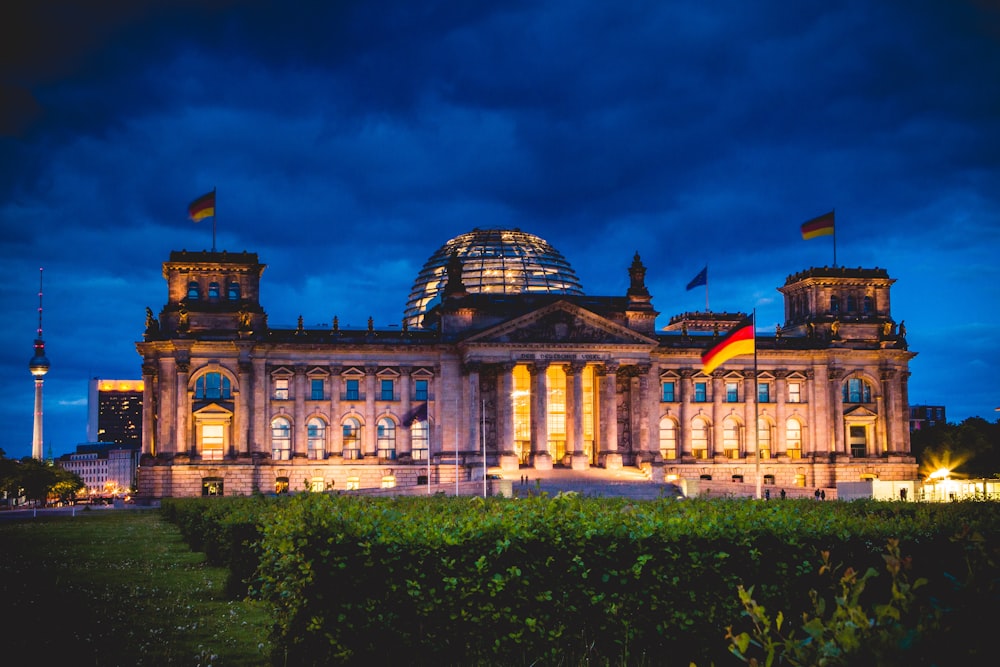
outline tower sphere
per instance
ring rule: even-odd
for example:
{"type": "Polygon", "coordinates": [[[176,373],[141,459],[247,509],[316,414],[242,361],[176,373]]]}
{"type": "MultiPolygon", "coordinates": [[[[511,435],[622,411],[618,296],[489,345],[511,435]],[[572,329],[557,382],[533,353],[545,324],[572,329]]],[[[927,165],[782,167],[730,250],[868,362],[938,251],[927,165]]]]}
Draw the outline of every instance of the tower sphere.
{"type": "Polygon", "coordinates": [[[424,313],[437,303],[447,281],[447,265],[453,254],[462,261],[462,280],[468,293],[518,294],[531,292],[576,295],[584,294],[577,276],[563,255],[544,239],[518,229],[477,229],[453,238],[440,247],[426,262],[414,282],[404,315],[410,326],[419,326],[424,313]]]}

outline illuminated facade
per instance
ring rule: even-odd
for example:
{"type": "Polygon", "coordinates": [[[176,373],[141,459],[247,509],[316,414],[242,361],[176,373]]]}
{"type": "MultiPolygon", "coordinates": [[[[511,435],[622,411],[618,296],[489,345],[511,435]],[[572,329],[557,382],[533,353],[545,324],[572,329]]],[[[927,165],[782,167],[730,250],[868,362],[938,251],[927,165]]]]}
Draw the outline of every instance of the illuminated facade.
{"type": "Polygon", "coordinates": [[[813,268],[791,276],[778,288],[785,298],[785,325],[772,334],[757,333],[757,377],[751,356],[732,359],[708,376],[701,373],[700,355],[714,338],[744,317],[739,313],[684,313],[659,330],[639,255],[627,269],[631,283],[625,295],[593,297],[583,294],[570,268],[553,262],[554,249],[520,267],[520,274],[547,272],[568,278],[535,289],[530,282],[504,292],[488,287],[485,279],[466,284],[466,246],[457,243],[428,262],[416,283],[401,327],[342,330],[336,317],[325,327],[270,328],[258,295],[263,266],[254,253],[173,252],[163,268],[169,296],[158,317],[148,310],[144,340],[136,345],[143,360],[143,457],[139,472],[139,495],[150,497],[386,487],[416,487],[467,480],[486,464],[506,470],[637,466],[654,479],[754,480],[758,471],[765,485],[832,487],[839,481],[917,479],[917,466],[909,451],[907,384],[909,359],[904,328],[891,318],[889,295],[892,281],[884,269],[813,268]]]}

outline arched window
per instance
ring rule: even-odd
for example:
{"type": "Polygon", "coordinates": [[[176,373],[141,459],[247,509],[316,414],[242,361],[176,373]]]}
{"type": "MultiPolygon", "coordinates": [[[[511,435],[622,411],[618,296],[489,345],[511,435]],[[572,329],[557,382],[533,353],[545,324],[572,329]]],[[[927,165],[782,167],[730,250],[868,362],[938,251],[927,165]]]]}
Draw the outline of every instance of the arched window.
{"type": "Polygon", "coordinates": [[[838,296],[832,295],[830,298],[830,313],[836,314],[840,312],[840,300],[838,296]]]}
{"type": "Polygon", "coordinates": [[[411,456],[413,460],[426,460],[428,455],[428,450],[429,430],[427,421],[419,421],[413,423],[411,427],[411,456]]]}
{"type": "Polygon", "coordinates": [[[789,457],[795,459],[801,458],[802,448],[802,431],[800,422],[793,418],[786,419],[786,451],[789,457]]]}
{"type": "Polygon", "coordinates": [[[196,380],[195,391],[195,399],[232,399],[231,383],[229,378],[221,373],[217,372],[209,372],[202,375],[196,380]]]}
{"type": "Polygon", "coordinates": [[[692,454],[696,459],[708,459],[709,437],[710,430],[707,420],[702,417],[697,417],[692,420],[691,434],[692,454]]]}
{"type": "Polygon", "coordinates": [[[759,419],[758,424],[758,429],[757,446],[760,459],[767,459],[771,458],[772,444],[772,424],[766,419],[759,419]]]}
{"type": "Polygon", "coordinates": [[[677,427],[675,421],[669,417],[664,417],[660,419],[659,428],[659,447],[662,458],[666,460],[677,459],[677,427]]]}
{"type": "Polygon", "coordinates": [[[379,459],[385,461],[396,459],[396,426],[394,421],[388,417],[383,417],[377,421],[377,454],[379,459]]]}
{"type": "Polygon", "coordinates": [[[289,420],[283,417],[277,417],[271,422],[272,440],[272,458],[276,460],[287,460],[291,458],[291,426],[289,420]]]}
{"type": "Polygon", "coordinates": [[[361,459],[361,424],[357,418],[349,417],[343,423],[343,458],[348,459],[361,459]]]}
{"type": "Polygon", "coordinates": [[[187,296],[188,300],[196,301],[200,299],[200,287],[197,281],[190,281],[188,285],[188,289],[187,296]]]}
{"type": "Polygon", "coordinates": [[[740,424],[736,419],[731,416],[723,420],[723,449],[726,457],[732,459],[737,459],[740,455],[740,424]]]}
{"type": "Polygon", "coordinates": [[[228,300],[234,301],[240,299],[241,293],[240,286],[238,282],[233,281],[228,284],[227,296],[228,300]]]}
{"type": "Polygon", "coordinates": [[[209,283],[208,296],[211,299],[218,299],[220,295],[220,287],[219,282],[213,281],[209,283]]]}
{"type": "Polygon", "coordinates": [[[858,378],[850,378],[844,384],[842,390],[842,398],[845,403],[868,403],[872,402],[871,386],[865,380],[858,378]]]}
{"type": "Polygon", "coordinates": [[[307,423],[307,455],[309,459],[324,459],[326,456],[326,423],[318,417],[313,417],[307,423]]]}

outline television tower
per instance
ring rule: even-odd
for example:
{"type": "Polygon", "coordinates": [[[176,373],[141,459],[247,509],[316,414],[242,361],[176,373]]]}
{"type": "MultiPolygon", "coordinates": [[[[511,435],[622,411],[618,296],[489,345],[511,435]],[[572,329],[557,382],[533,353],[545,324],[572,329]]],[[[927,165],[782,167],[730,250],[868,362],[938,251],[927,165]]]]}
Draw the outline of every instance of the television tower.
{"type": "Polygon", "coordinates": [[[45,345],[42,336],[42,283],[43,269],[40,268],[39,291],[38,323],[37,336],[34,343],[34,355],[29,364],[29,369],[34,378],[35,386],[33,434],[32,447],[32,457],[40,461],[43,460],[43,404],[42,397],[44,377],[49,369],[49,362],[45,355],[45,345]]]}

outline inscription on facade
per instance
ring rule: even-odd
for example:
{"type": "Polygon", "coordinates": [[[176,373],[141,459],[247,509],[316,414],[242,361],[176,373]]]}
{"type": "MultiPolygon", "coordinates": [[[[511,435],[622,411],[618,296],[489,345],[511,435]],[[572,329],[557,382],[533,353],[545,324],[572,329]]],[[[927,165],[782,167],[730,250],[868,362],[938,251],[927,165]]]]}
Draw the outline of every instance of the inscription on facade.
{"type": "Polygon", "coordinates": [[[523,352],[514,354],[515,359],[530,361],[536,360],[559,361],[604,361],[612,358],[610,354],[590,353],[543,353],[523,352]]]}

